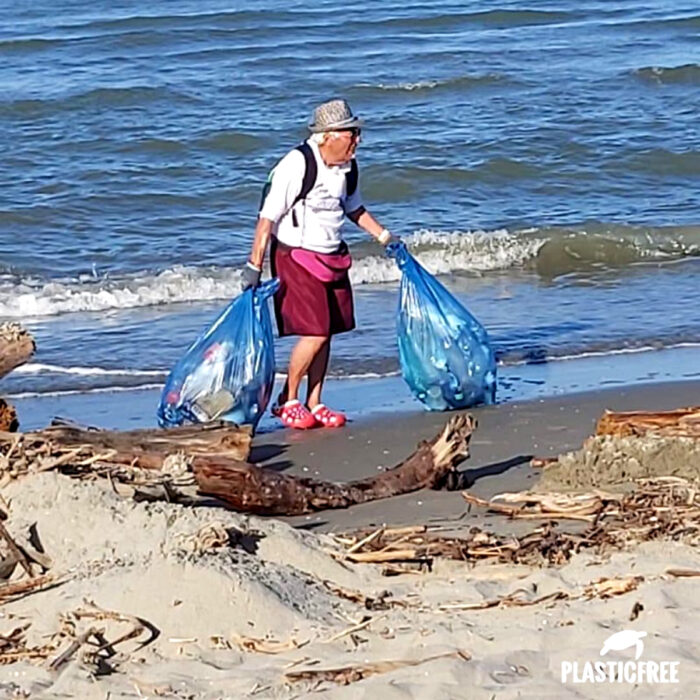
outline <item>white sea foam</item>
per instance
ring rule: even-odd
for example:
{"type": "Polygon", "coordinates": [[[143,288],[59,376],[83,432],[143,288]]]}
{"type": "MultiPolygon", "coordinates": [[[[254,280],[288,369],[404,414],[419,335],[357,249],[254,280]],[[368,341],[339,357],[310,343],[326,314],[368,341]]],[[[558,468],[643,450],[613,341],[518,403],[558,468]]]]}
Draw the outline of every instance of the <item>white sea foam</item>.
{"type": "Polygon", "coordinates": [[[423,80],[425,81],[409,82],[403,82],[391,84],[378,83],[377,88],[384,90],[400,90],[413,91],[423,89],[431,89],[436,87],[441,84],[441,81],[435,80],[423,80]]]}
{"type": "MultiPolygon", "coordinates": [[[[162,389],[164,384],[149,382],[127,386],[118,385],[45,391],[30,391],[7,394],[8,399],[42,398],[109,393],[118,393],[162,389]]],[[[53,372],[77,374],[85,376],[90,375],[141,376],[165,376],[166,372],[162,371],[144,371],[124,369],[120,370],[104,370],[92,367],[79,367],[63,368],[56,366],[48,365],[53,372]]],[[[327,380],[334,381],[360,381],[387,378],[401,375],[399,371],[390,371],[385,373],[369,372],[335,376],[330,375],[327,380]]],[[[274,374],[276,381],[286,380],[287,374],[278,372],[274,374]]],[[[12,372],[18,372],[19,367],[12,372]]]]}
{"type": "MultiPolygon", "coordinates": [[[[84,281],[53,281],[42,284],[34,280],[24,280],[20,284],[0,286],[0,316],[10,318],[40,317],[77,312],[91,312],[145,307],[184,302],[232,299],[241,290],[241,274],[239,268],[201,268],[190,266],[179,266],[154,275],[141,274],[129,277],[84,281]]],[[[404,239],[420,261],[432,274],[446,274],[456,271],[484,271],[507,268],[518,265],[535,256],[544,239],[531,235],[512,234],[505,230],[490,232],[446,232],[421,230],[404,239]]],[[[354,284],[393,282],[400,279],[401,274],[394,261],[378,254],[365,257],[356,257],[350,273],[354,284]]]]}
{"type": "Polygon", "coordinates": [[[120,279],[102,280],[92,283],[68,282],[49,282],[42,285],[29,285],[24,283],[0,290],[0,316],[18,318],[45,316],[75,312],[86,312],[145,307],[190,301],[205,301],[231,298],[241,291],[241,272],[236,269],[213,269],[179,266],[155,275],[143,275],[120,279]]]}
{"type": "Polygon", "coordinates": [[[155,377],[163,376],[166,373],[162,370],[113,369],[106,369],[101,367],[63,366],[41,363],[29,363],[13,369],[13,374],[39,374],[44,373],[65,374],[83,376],[132,376],[155,377]]]}

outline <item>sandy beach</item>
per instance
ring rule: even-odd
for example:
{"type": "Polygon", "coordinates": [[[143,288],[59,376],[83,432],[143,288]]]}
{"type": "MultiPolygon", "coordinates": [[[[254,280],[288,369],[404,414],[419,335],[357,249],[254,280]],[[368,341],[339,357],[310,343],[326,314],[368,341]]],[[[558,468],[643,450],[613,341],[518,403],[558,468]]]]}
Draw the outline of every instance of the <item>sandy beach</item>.
{"type": "MultiPolygon", "coordinates": [[[[603,412],[700,407],[700,205],[697,110],[700,87],[699,3],[561,2],[555,3],[301,2],[227,3],[220,0],[64,3],[5,2],[0,41],[0,128],[5,178],[0,193],[0,326],[17,321],[35,339],[35,352],[0,352],[0,421],[23,432],[0,432],[0,699],[153,700],[441,699],[479,700],[700,697],[700,483],[700,411],[685,412],[680,435],[652,421],[651,435],[593,435],[603,412]],[[285,242],[328,251],[339,234],[351,249],[354,329],[334,336],[322,401],[350,418],[343,429],[289,432],[267,411],[252,440],[230,425],[161,432],[155,415],[168,374],[241,291],[256,260],[266,281],[272,271],[254,241],[265,183],[284,176],[284,157],[320,126],[315,108],[334,97],[347,100],[352,112],[352,150],[298,176],[325,191],[292,200],[295,181],[286,185],[295,233],[285,242]],[[361,225],[360,201],[382,229],[386,227],[486,330],[497,362],[496,404],[464,413],[426,413],[400,376],[402,269],[361,225]],[[360,188],[339,172],[356,154],[360,188]],[[361,504],[332,510],[317,507],[345,498],[361,504]]],[[[296,339],[274,338],[275,396],[280,390],[296,339]]],[[[298,315],[312,316],[321,295],[314,292],[298,315]]],[[[442,372],[440,352],[428,351],[424,361],[442,372]]]]}
{"type": "MultiPolygon", "coordinates": [[[[0,604],[0,640],[18,633],[38,657],[0,666],[0,697],[153,698],[370,698],[535,698],[692,697],[700,677],[700,643],[694,622],[700,614],[693,579],[667,576],[668,568],[700,570],[700,553],[684,542],[651,541],[601,553],[584,550],[560,566],[453,561],[436,556],[430,569],[386,577],[381,565],[349,561],[338,535],[362,529],[423,525],[459,536],[475,527],[504,536],[521,535],[537,525],[469,508],[459,492],[425,491],[350,508],[281,520],[240,515],[224,508],[136,502],[106,480],[81,481],[50,471],[8,481],[1,491],[9,516],[6,525],[20,543],[28,539],[31,524],[58,580],[50,587],[0,604]],[[613,633],[628,629],[646,632],[644,660],[677,663],[678,683],[574,682],[573,670],[563,683],[562,670],[601,660],[600,649],[613,633]],[[53,670],[49,667],[79,631],[98,626],[107,641],[126,635],[139,618],[148,624],[135,637],[115,645],[114,654],[99,663],[83,648],[53,670]],[[586,594],[598,580],[631,578],[630,591],[608,597],[586,594]],[[496,605],[492,602],[514,595],[526,605],[496,605]]],[[[470,473],[470,492],[486,499],[499,492],[531,489],[538,479],[529,462],[530,456],[549,457],[579,448],[604,410],[659,410],[697,404],[697,381],[630,387],[473,409],[479,424],[471,443],[471,458],[460,466],[470,473]]],[[[343,429],[297,433],[273,430],[255,437],[251,460],[288,473],[340,481],[358,478],[399,463],[421,440],[433,437],[448,416],[407,411],[366,416],[343,429]]],[[[611,660],[633,660],[634,651],[612,651],[611,660]]]]}

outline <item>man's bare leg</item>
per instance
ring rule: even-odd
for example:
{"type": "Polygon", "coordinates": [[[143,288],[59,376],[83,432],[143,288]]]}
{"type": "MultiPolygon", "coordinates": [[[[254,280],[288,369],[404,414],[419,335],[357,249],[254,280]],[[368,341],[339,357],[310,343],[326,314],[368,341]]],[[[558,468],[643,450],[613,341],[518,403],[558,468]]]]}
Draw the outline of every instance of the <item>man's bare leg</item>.
{"type": "Polygon", "coordinates": [[[321,394],[325,377],[327,371],[330,352],[330,338],[327,338],[325,343],[321,347],[312,361],[308,370],[307,405],[311,410],[321,402],[321,394]]]}
{"type": "MultiPolygon", "coordinates": [[[[278,399],[280,405],[287,401],[291,400],[298,399],[299,386],[309,370],[309,368],[321,349],[330,340],[325,336],[302,336],[293,349],[290,357],[287,380],[278,399]]],[[[325,361],[327,364],[327,357],[325,361]]]]}

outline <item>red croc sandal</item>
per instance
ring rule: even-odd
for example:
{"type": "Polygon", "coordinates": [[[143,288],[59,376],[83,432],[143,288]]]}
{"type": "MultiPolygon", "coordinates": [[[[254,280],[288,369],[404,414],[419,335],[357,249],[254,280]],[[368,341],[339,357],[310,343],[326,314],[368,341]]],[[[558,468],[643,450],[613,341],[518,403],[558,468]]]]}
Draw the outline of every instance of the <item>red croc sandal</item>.
{"type": "Polygon", "coordinates": [[[284,425],[296,429],[309,429],[317,426],[318,424],[316,419],[312,414],[300,401],[295,399],[286,402],[280,406],[273,406],[271,410],[272,414],[279,418],[284,425]]]}
{"type": "Polygon", "coordinates": [[[346,422],[346,416],[342,413],[337,411],[333,411],[323,404],[318,404],[312,409],[311,414],[317,421],[325,427],[331,428],[343,426],[346,422]]]}

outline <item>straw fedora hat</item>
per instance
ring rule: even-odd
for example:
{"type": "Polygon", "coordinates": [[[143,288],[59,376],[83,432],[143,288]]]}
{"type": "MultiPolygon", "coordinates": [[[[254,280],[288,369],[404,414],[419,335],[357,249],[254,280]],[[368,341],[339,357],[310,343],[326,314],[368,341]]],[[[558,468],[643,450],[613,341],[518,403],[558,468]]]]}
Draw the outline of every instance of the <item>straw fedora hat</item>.
{"type": "Polygon", "coordinates": [[[321,104],[314,109],[311,120],[308,125],[308,129],[313,133],[339,130],[359,127],[363,125],[363,120],[353,114],[347,101],[340,98],[336,98],[321,104]]]}

